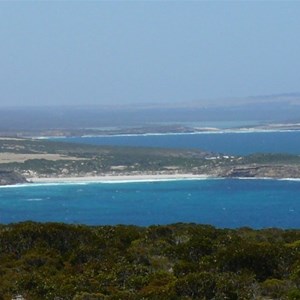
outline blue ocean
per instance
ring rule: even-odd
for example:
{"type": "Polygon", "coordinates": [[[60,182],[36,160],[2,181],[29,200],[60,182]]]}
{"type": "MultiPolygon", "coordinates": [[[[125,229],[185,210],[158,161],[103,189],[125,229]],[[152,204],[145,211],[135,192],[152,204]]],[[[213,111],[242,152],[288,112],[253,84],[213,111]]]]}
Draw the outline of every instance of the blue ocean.
{"type": "Polygon", "coordinates": [[[55,140],[61,141],[99,145],[133,146],[144,147],[184,148],[191,149],[198,149],[225,154],[238,155],[245,155],[253,153],[279,153],[300,154],[300,131],[270,132],[253,132],[248,132],[211,133],[187,134],[140,135],[131,135],[88,137],[76,137],[60,138],[55,140]]]}
{"type": "Polygon", "coordinates": [[[300,181],[284,180],[206,179],[204,180],[186,180],[135,182],[116,182],[33,185],[10,187],[1,187],[0,192],[0,223],[9,223],[29,220],[45,222],[54,222],[76,223],[92,225],[115,224],[129,224],[140,225],[165,224],[181,222],[209,224],[219,227],[235,228],[247,226],[255,228],[275,227],[286,228],[300,228],[300,181]]]}
{"type": "MultiPolygon", "coordinates": [[[[140,225],[163,224],[182,222],[193,222],[231,228],[247,226],[255,228],[275,227],[284,228],[300,228],[300,181],[280,180],[207,179],[205,180],[188,180],[141,182],[52,184],[5,187],[0,188],[0,223],[8,223],[29,220],[45,222],[54,222],[79,223],[91,225],[118,224],[131,224],[140,225]]],[[[92,137],[58,139],[62,141],[106,145],[144,146],[178,148],[194,148],[223,153],[242,155],[259,152],[285,153],[300,154],[300,131],[292,132],[270,132],[191,134],[161,135],[92,137]]]]}

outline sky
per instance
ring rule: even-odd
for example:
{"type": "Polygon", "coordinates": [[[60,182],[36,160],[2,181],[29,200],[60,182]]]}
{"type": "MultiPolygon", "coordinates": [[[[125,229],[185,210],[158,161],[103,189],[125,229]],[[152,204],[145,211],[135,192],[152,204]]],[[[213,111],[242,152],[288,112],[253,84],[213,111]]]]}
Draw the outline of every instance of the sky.
{"type": "Polygon", "coordinates": [[[0,106],[99,105],[105,104],[120,105],[126,104],[203,102],[218,98],[223,102],[230,98],[293,92],[299,92],[300,64],[300,1],[161,1],[1,1],[0,8],[0,106]]]}

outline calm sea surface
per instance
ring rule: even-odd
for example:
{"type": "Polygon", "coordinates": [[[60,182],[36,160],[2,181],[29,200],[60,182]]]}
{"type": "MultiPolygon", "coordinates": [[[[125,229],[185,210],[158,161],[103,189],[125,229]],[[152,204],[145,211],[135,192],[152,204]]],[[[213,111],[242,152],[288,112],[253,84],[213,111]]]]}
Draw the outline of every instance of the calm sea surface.
{"type": "MultiPolygon", "coordinates": [[[[245,226],[256,228],[272,227],[291,228],[300,228],[300,181],[226,179],[210,180],[196,180],[144,182],[65,184],[38,185],[0,188],[0,223],[8,223],[29,220],[46,222],[51,221],[71,223],[81,223],[90,225],[111,224],[133,224],[138,225],[165,224],[179,222],[190,222],[210,224],[220,227],[228,227],[233,228],[245,226]]],[[[300,154],[300,132],[257,132],[253,133],[197,134],[127,136],[73,138],[58,139],[64,141],[103,145],[116,145],[184,148],[196,148],[210,151],[241,155],[259,152],[275,152],[300,154]]]]}
{"type": "Polygon", "coordinates": [[[243,155],[260,152],[281,153],[300,154],[300,131],[292,131],[288,132],[258,132],[236,133],[213,133],[191,134],[157,135],[108,136],[96,137],[84,137],[60,138],[55,140],[71,142],[100,145],[142,146],[149,147],[185,148],[194,148],[209,151],[235,155],[243,155]]]}
{"type": "Polygon", "coordinates": [[[192,222],[210,224],[220,227],[227,227],[234,228],[244,226],[250,226],[254,228],[274,227],[289,228],[300,228],[300,181],[223,179],[210,180],[188,180],[149,182],[100,183],[78,184],[36,185],[31,186],[7,187],[0,188],[0,223],[8,223],[29,220],[46,222],[53,221],[71,223],[80,223],[92,225],[107,224],[133,224],[138,225],[165,224],[177,222],[192,222]]]}

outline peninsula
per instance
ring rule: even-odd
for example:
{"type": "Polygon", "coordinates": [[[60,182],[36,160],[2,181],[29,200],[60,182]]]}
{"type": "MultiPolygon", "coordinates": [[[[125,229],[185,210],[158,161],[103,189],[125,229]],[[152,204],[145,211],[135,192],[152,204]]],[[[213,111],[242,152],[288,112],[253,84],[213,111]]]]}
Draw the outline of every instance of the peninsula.
{"type": "Polygon", "coordinates": [[[152,148],[101,146],[88,145],[21,138],[1,137],[0,142],[0,185],[16,184],[27,182],[88,181],[119,180],[152,180],[213,177],[230,178],[244,177],[249,178],[300,178],[300,157],[296,155],[280,154],[255,154],[247,156],[230,156],[223,154],[206,152],[198,150],[187,150],[152,148]]]}

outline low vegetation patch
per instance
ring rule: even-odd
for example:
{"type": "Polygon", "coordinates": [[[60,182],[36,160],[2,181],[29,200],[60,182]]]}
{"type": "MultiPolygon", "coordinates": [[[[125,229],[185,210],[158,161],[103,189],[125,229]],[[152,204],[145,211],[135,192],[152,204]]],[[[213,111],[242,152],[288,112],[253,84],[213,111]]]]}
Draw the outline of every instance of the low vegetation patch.
{"type": "Polygon", "coordinates": [[[93,227],[52,223],[45,224],[27,222],[0,226],[0,299],[12,299],[18,296],[29,299],[147,299],[300,299],[300,230],[281,230],[277,229],[255,230],[244,228],[236,230],[224,229],[217,229],[211,226],[191,224],[176,224],[164,226],[139,227],[133,226],[101,226],[93,227]]]}

